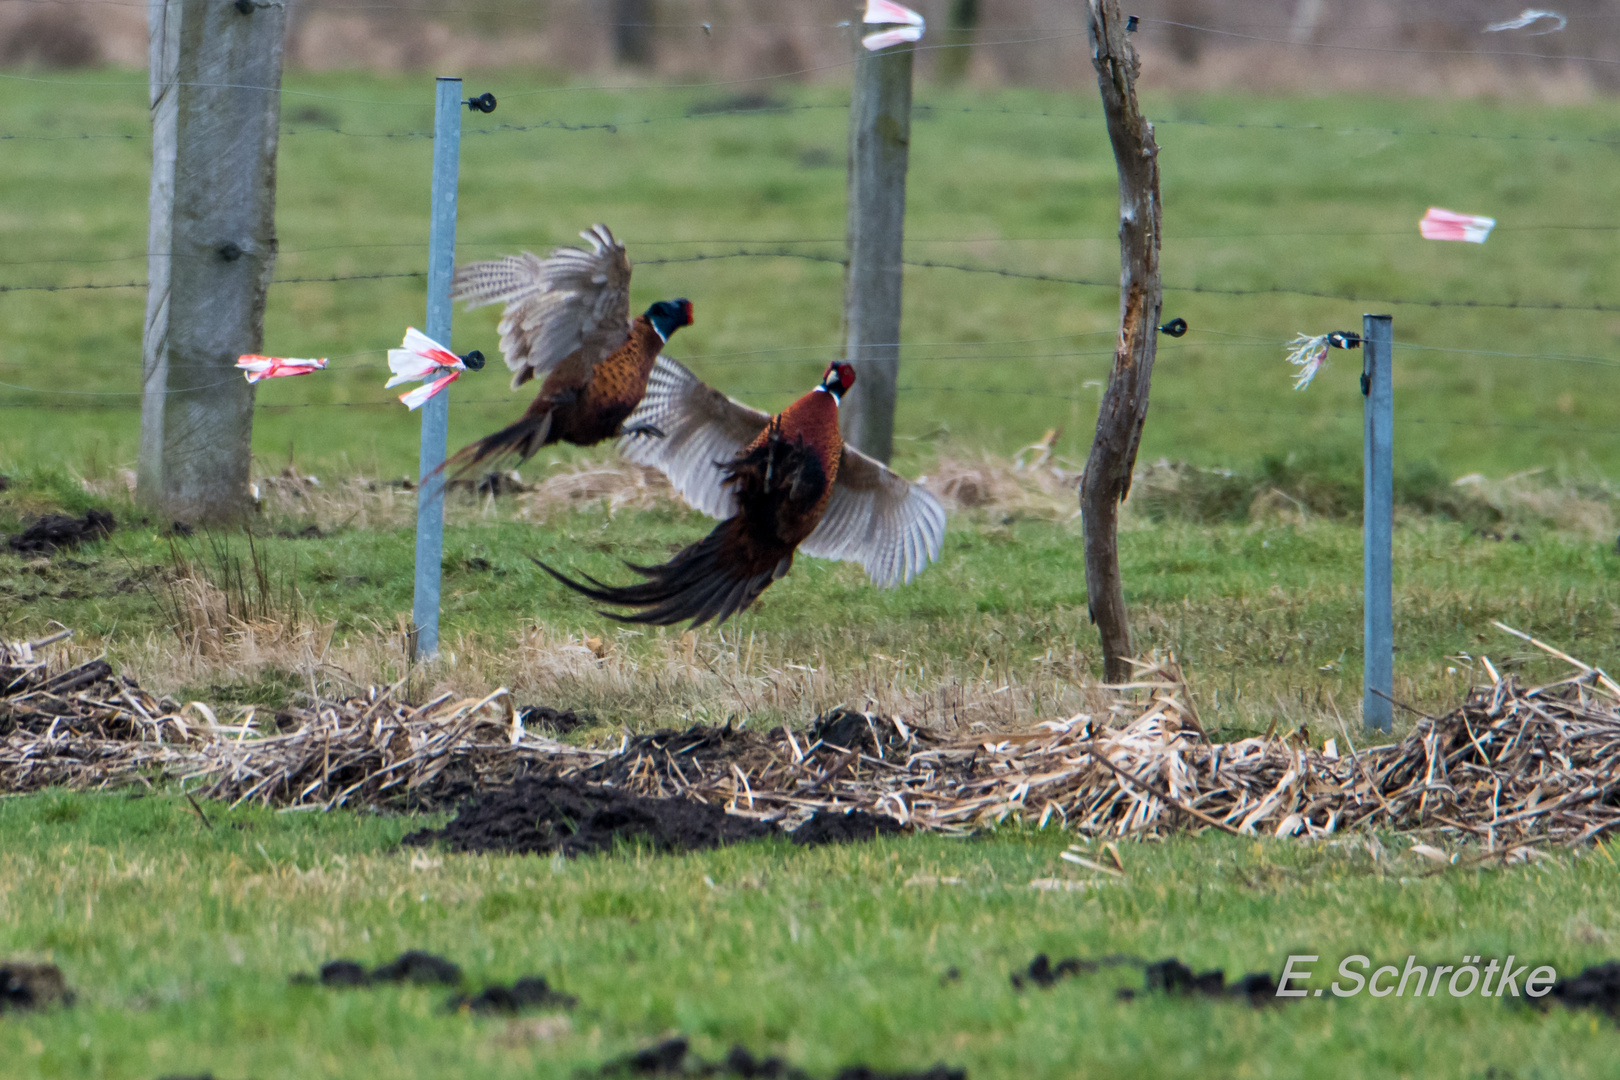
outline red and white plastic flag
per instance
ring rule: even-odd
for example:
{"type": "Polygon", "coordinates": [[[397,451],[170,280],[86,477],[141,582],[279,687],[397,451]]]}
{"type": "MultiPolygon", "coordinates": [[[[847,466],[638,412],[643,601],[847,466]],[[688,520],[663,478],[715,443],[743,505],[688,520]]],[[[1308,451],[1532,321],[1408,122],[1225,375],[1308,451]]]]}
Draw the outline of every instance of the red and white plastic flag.
{"type": "Polygon", "coordinates": [[[1483,244],[1496,223],[1494,218],[1463,214],[1437,207],[1430,207],[1420,222],[1420,231],[1423,238],[1434,240],[1469,242],[1483,244]]]}
{"type": "Polygon", "coordinates": [[[390,388],[405,382],[417,380],[429,380],[422,386],[398,396],[410,410],[415,410],[458,378],[466,368],[460,357],[414,328],[407,328],[401,348],[388,350],[388,363],[393,374],[384,387],[390,388]]]}
{"type": "Polygon", "coordinates": [[[326,358],[312,359],[278,358],[254,354],[245,354],[238,357],[235,367],[243,371],[247,382],[252,384],[265,379],[303,375],[325,369],[328,362],[326,358]]]}
{"type": "Polygon", "coordinates": [[[868,0],[863,20],[865,25],[891,25],[895,28],[871,33],[863,37],[861,43],[868,51],[878,51],[896,44],[918,41],[924,35],[926,24],[923,15],[892,0],[868,0]]]}

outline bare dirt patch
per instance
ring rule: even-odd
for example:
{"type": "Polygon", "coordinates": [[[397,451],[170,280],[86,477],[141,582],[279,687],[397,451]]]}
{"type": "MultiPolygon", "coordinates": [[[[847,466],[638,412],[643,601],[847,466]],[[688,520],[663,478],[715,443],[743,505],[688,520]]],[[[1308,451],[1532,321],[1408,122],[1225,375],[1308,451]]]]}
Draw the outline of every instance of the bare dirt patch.
{"type": "Polygon", "coordinates": [[[1591,1008],[1605,1013],[1617,1022],[1620,1022],[1620,960],[1612,960],[1588,967],[1576,976],[1556,982],[1549,992],[1549,997],[1572,1009],[1591,1008]]]}
{"type": "Polygon", "coordinates": [[[571,1009],[577,1005],[578,998],[554,990],[543,976],[525,976],[508,985],[494,984],[475,995],[459,995],[450,999],[446,1007],[451,1011],[467,1010],[472,1013],[513,1015],[530,1010],[571,1009]]]}
{"type": "Polygon", "coordinates": [[[814,846],[830,843],[845,843],[869,840],[886,835],[896,835],[905,831],[902,825],[892,817],[874,814],[859,810],[852,810],[844,813],[823,811],[814,814],[790,834],[793,843],[802,846],[814,846]]]}
{"type": "Polygon", "coordinates": [[[1014,990],[1022,990],[1031,986],[1049,990],[1065,979],[1095,973],[1105,968],[1127,966],[1138,968],[1143,972],[1144,984],[1142,992],[1126,986],[1116,991],[1119,1000],[1133,1000],[1141,993],[1156,993],[1182,997],[1243,998],[1256,1007],[1294,999],[1278,997],[1279,983],[1269,972],[1250,972],[1230,984],[1220,968],[1197,973],[1174,957],[1148,963],[1138,957],[1114,954],[1096,960],[1069,957],[1053,963],[1046,953],[1036,954],[1027,967],[1011,974],[1010,981],[1014,990]]]}
{"type": "Polygon", "coordinates": [[[455,819],[439,830],[422,830],[405,837],[404,844],[442,843],[454,851],[577,855],[610,850],[621,844],[644,844],[663,851],[701,850],[773,835],[777,830],[770,824],[726,813],[723,809],[690,799],[643,797],[610,787],[548,777],[522,778],[509,788],[486,793],[464,805],[455,819]]]}
{"type": "Polygon", "coordinates": [[[292,976],[291,982],[299,984],[319,983],[329,987],[357,987],[385,983],[409,982],[420,985],[436,985],[459,986],[463,981],[460,967],[446,958],[420,950],[407,950],[391,961],[369,972],[357,961],[342,959],[330,961],[321,967],[318,978],[303,972],[292,976]]]}
{"type": "Polygon", "coordinates": [[[104,538],[114,531],[116,524],[110,513],[92,509],[82,518],[77,519],[66,515],[54,514],[42,516],[30,524],[21,532],[7,537],[7,546],[13,552],[51,555],[61,550],[74,548],[84,543],[104,538]]]}
{"type": "Polygon", "coordinates": [[[55,964],[37,964],[8,960],[0,961],[0,1012],[33,1010],[72,1005],[75,995],[67,986],[62,971],[55,964]]]}
{"type": "MultiPolygon", "coordinates": [[[[609,1062],[600,1069],[599,1075],[606,1077],[646,1076],[651,1077],[689,1076],[695,1077],[778,1078],[782,1080],[810,1080],[810,1074],[778,1057],[757,1057],[744,1046],[734,1044],[723,1060],[708,1061],[693,1052],[686,1037],[675,1037],[609,1062]]],[[[967,1070],[939,1064],[923,1070],[894,1072],[876,1069],[863,1063],[845,1067],[835,1074],[833,1080],[967,1080],[967,1070]]]]}

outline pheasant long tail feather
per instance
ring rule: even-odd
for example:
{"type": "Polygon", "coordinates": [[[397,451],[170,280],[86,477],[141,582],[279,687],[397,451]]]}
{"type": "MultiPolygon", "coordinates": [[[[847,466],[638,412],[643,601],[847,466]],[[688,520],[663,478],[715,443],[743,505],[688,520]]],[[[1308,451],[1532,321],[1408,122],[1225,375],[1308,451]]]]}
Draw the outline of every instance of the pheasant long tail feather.
{"type": "Polygon", "coordinates": [[[432,475],[446,474],[453,479],[459,479],[480,466],[491,467],[499,460],[516,457],[514,464],[521,464],[545,445],[551,428],[553,415],[550,409],[535,413],[526,414],[516,422],[463,448],[447,459],[432,475]]]}
{"type": "Polygon", "coordinates": [[[734,521],[720,523],[707,537],[683,550],[665,564],[655,566],[627,565],[647,580],[625,587],[610,586],[585,574],[580,582],[537,560],[536,564],[562,584],[596,602],[642,610],[626,615],[605,611],[600,613],[626,623],[668,625],[689,620],[694,628],[712,620],[720,623],[749,607],[770,584],[787,572],[792,560],[791,552],[761,569],[758,561],[736,559],[733,554],[738,540],[734,521]]]}

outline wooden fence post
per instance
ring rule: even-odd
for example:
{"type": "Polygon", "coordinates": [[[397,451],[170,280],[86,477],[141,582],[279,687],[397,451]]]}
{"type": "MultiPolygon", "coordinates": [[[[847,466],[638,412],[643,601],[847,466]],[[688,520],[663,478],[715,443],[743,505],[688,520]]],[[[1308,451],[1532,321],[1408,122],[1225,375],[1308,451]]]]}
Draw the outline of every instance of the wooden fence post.
{"type": "Polygon", "coordinates": [[[238,355],[261,350],[266,296],[275,258],[274,201],[285,5],[254,0],[149,0],[150,98],[153,126],[153,161],[150,188],[148,298],[143,340],[143,393],[137,493],[146,505],[186,521],[226,521],[247,511],[254,390],[233,367],[238,355]]]}
{"type": "Polygon", "coordinates": [[[1128,681],[1133,648],[1118,559],[1117,532],[1119,503],[1127,496],[1146,415],[1161,303],[1159,260],[1161,220],[1159,170],[1153,128],[1141,115],[1134,86],[1141,62],[1127,36],[1127,24],[1117,0],[1089,0],[1088,34],[1120,182],[1121,328],[1110,378],[1100,406],[1097,428],[1081,484],[1087,591],[1091,618],[1098,628],[1105,661],[1105,677],[1111,682],[1128,681]]]}
{"type": "Polygon", "coordinates": [[[946,37],[946,47],[941,53],[937,62],[937,77],[940,82],[949,85],[962,81],[968,73],[971,62],[971,50],[980,18],[979,0],[950,0],[946,37]]]}
{"type": "Polygon", "coordinates": [[[856,27],[856,60],[850,114],[848,180],[847,259],[844,302],[845,358],[857,368],[858,380],[844,402],[842,422],[846,438],[860,450],[884,463],[891,459],[897,390],[902,299],[905,185],[908,160],[914,46],[907,42],[872,53],[858,43],[860,28],[856,27]]]}

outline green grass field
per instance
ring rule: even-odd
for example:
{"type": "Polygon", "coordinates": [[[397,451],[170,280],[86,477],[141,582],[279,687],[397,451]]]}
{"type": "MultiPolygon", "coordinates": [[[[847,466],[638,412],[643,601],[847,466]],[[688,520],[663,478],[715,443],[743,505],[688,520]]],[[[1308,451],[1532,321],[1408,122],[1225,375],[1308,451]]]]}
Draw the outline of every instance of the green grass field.
{"type": "MultiPolygon", "coordinates": [[[[713,1059],[735,1041],[826,1077],[856,1060],[891,1069],[960,1064],[974,1077],[1613,1077],[1620,1031],[1600,1017],[1474,1000],[1311,999],[1279,1009],[1114,994],[1140,977],[1123,968],[1016,994],[1006,978],[1035,954],[1178,956],[1196,968],[1280,971],[1291,952],[1322,955],[1317,984],[1348,954],[1455,964],[1462,955],[1534,957],[1569,973],[1617,954],[1619,872],[1611,843],[1500,871],[1432,868],[1393,836],[1377,860],[1363,843],[1183,838],[1122,846],[1127,878],[1044,892],[1030,880],[1088,877],[1058,857],[1072,835],[1008,828],[969,841],[915,837],[810,853],[772,842],[677,858],[630,850],[570,862],[399,850],[397,839],[432,818],[208,808],[206,826],[174,790],[0,798],[0,956],[53,960],[80,994],[71,1011],[0,1017],[0,1078],[568,1076],[675,1032],[713,1059]],[[337,955],[376,965],[410,946],[449,954],[478,986],[539,972],[582,1001],[565,1026],[445,1014],[442,991],[400,988],[337,992],[287,982],[337,955]]],[[[908,197],[908,258],[1099,281],[1087,286],[918,266],[907,270],[898,467],[912,475],[983,468],[992,497],[953,515],[941,563],[896,592],[873,591],[856,568],[807,559],[725,630],[630,632],[543,579],[528,556],[618,579],[620,559],[658,559],[708,529],[707,519],[637,489],[606,453],[546,452],[524,470],[549,486],[511,500],[452,497],[445,543],[444,660],[411,670],[399,621],[410,609],[413,502],[385,481],[414,472],[418,422],[384,390],[384,350],[423,315],[420,277],[276,285],[267,319],[267,351],[332,357],[331,371],[258,389],[256,475],[272,479],[290,463],[322,485],[271,487],[253,534],[179,536],[132,505],[120,479],[136,453],[142,289],[19,290],[143,280],[148,147],[143,73],[106,72],[59,83],[0,81],[0,476],[0,534],[50,510],[111,509],[120,526],[110,538],[49,559],[0,552],[0,639],[75,627],[77,655],[105,654],[148,687],[229,710],[410,676],[413,695],[511,687],[519,701],[594,712],[578,740],[699,722],[802,725],[828,707],[866,703],[953,731],[1019,727],[1094,706],[1100,673],[1071,494],[1008,468],[1007,456],[1060,426],[1059,457],[1083,460],[1118,318],[1115,170],[1091,94],[919,90],[908,197]],[[597,470],[597,493],[565,498],[561,484],[597,470]]],[[[1534,680],[1559,669],[1491,625],[1498,619],[1620,671],[1620,553],[1615,550],[1620,313],[1382,303],[1383,299],[1612,305],[1619,150],[1611,102],[1576,107],[1335,97],[1288,100],[1210,96],[1149,100],[1163,146],[1166,308],[1195,331],[1161,347],[1142,459],[1191,462],[1141,480],[1120,537],[1126,589],[1140,646],[1177,655],[1205,722],[1219,739],[1276,730],[1360,741],[1359,355],[1341,353],[1308,393],[1294,393],[1282,342],[1392,309],[1398,345],[1397,698],[1425,710],[1448,708],[1478,676],[1478,655],[1534,680]],[[1422,242],[1415,221],[1431,203],[1501,220],[1486,246],[1422,242]],[[1189,288],[1344,292],[1361,301],[1184,291],[1189,288]]],[[[699,315],[669,351],[726,391],[775,409],[807,388],[838,349],[841,268],[796,258],[667,259],[782,249],[837,259],[844,225],[844,92],[803,86],[607,94],[496,71],[466,81],[501,96],[498,113],[466,121],[458,257],[547,248],[597,219],[611,224],[638,263],[633,303],[686,294],[699,315]]],[[[431,79],[299,73],[288,80],[279,182],[280,277],[415,274],[425,265],[431,79]]],[[[523,403],[493,369],[453,387],[453,444],[503,424],[523,403]]],[[[494,353],[496,313],[458,314],[455,346],[494,353]]]]}
{"type": "Polygon", "coordinates": [[[1142,976],[1124,967],[1017,994],[1007,978],[1034,956],[1176,955],[1196,969],[1280,972],[1290,953],[1322,956],[1308,988],[1328,986],[1342,956],[1455,964],[1465,955],[1530,958],[1573,971],[1613,955],[1615,858],[1607,846],[1497,873],[1457,870],[1433,876],[1397,842],[1377,861],[1357,839],[1333,846],[1210,838],[1125,846],[1126,880],[1103,879],[1078,892],[1031,889],[1036,878],[1084,879],[1057,858],[1069,836],[1009,829],[981,841],[918,838],[807,852],[768,842],[683,858],[626,853],[577,861],[427,854],[394,845],[415,822],[396,818],[286,816],[209,807],[210,830],[177,798],[49,795],[0,802],[0,932],[8,945],[54,956],[81,995],[73,1010],[0,1022],[0,1072],[9,1077],[294,1076],[437,1078],[569,1075],[674,1032],[689,1034],[704,1057],[720,1057],[732,1043],[782,1055],[820,1077],[860,1060],[888,1070],[954,1063],[974,1077],[1612,1077],[1619,1031],[1597,1015],[1515,1009],[1496,999],[1323,997],[1258,1011],[1238,1002],[1113,997],[1142,976]],[[463,965],[473,988],[535,972],[581,999],[568,1031],[542,1039],[525,1023],[444,1013],[441,988],[337,990],[289,985],[288,977],[341,955],[377,965],[411,946],[443,953],[463,965]]]}

